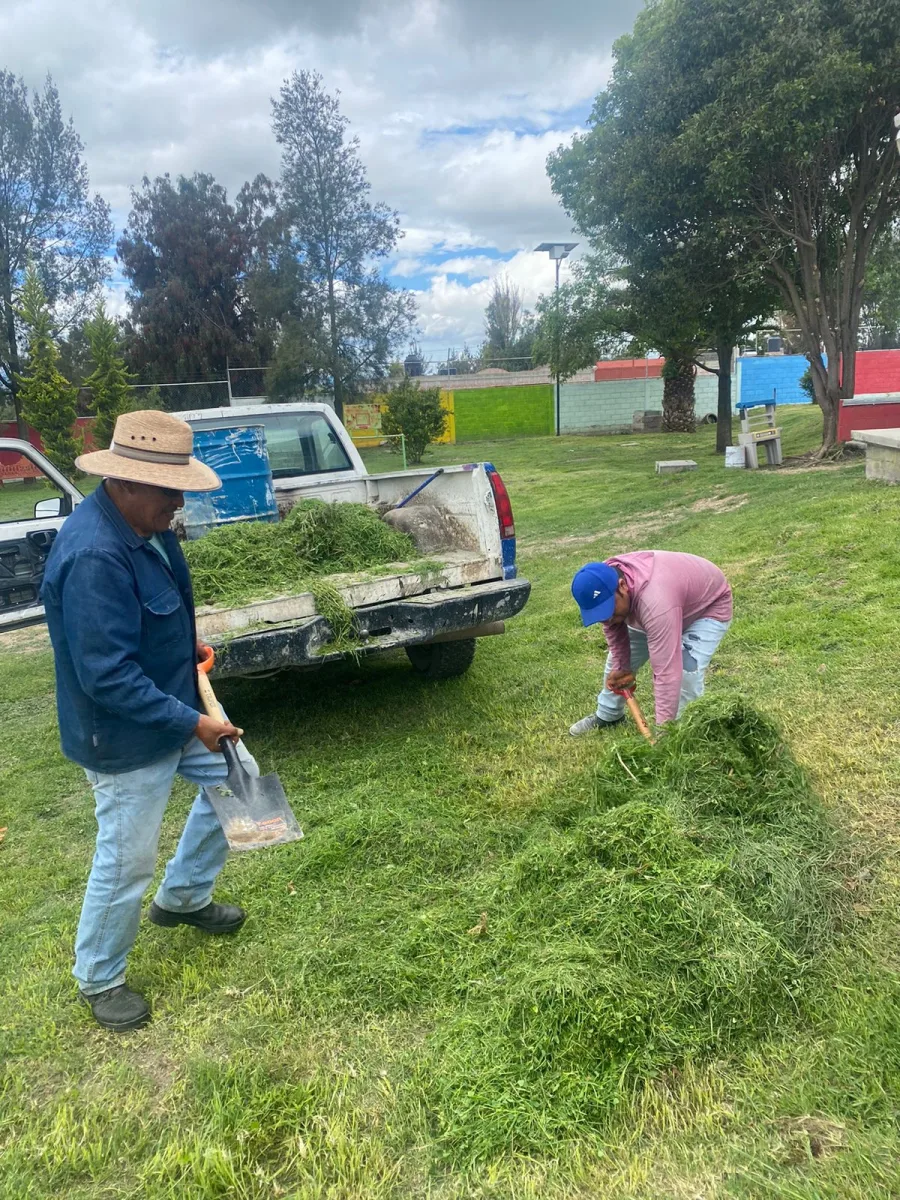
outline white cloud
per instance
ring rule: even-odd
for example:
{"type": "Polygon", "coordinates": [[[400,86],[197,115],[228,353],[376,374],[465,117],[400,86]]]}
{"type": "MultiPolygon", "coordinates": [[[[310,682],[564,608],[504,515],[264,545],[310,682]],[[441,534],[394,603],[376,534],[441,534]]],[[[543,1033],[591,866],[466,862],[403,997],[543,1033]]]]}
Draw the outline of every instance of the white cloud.
{"type": "Polygon", "coordinates": [[[245,0],[95,0],[78,6],[67,0],[5,0],[0,7],[0,66],[22,75],[33,88],[51,71],[85,145],[92,186],[110,200],[119,229],[127,218],[130,192],[144,174],[210,172],[233,193],[257,173],[277,174],[279,155],[270,127],[270,100],[293,69],[320,70],[329,88],[341,88],[343,108],[359,138],[375,196],[400,210],[405,231],[393,268],[407,275],[432,272],[435,281],[421,296],[423,335],[478,340],[484,296],[498,267],[484,250],[513,256],[506,268],[531,294],[553,278],[549,264],[529,252],[536,241],[570,235],[569,223],[550,190],[545,170],[546,154],[572,135],[571,109],[585,110],[607,77],[612,39],[630,26],[640,0],[586,4],[581,0],[558,0],[549,12],[543,0],[245,0]],[[437,252],[455,257],[458,267],[430,263],[437,252]]]}
{"type": "MultiPolygon", "coordinates": [[[[445,354],[448,348],[459,348],[466,343],[474,350],[484,338],[483,324],[484,310],[491,296],[495,279],[504,276],[520,289],[524,306],[532,311],[539,296],[553,289],[555,277],[554,267],[546,255],[527,250],[517,253],[507,261],[493,261],[490,274],[467,285],[436,271],[427,290],[417,291],[422,335],[420,341],[427,357],[436,358],[445,354]]],[[[568,273],[568,263],[563,263],[561,274],[562,282],[568,273]]]]}

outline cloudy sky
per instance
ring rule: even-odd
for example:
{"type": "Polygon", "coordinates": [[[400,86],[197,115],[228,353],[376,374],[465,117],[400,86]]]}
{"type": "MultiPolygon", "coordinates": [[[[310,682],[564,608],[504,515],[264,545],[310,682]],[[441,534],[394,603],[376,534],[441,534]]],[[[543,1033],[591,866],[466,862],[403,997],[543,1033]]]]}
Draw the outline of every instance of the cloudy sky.
{"type": "Polygon", "coordinates": [[[550,192],[544,166],[547,154],[585,123],[592,99],[608,77],[612,41],[631,26],[641,0],[284,0],[32,0],[0,0],[0,64],[36,87],[50,71],[84,142],[92,186],[112,204],[118,230],[127,218],[130,189],[144,174],[210,172],[233,193],[258,172],[277,175],[280,157],[270,129],[270,99],[293,69],[316,69],[331,89],[341,89],[342,107],[360,138],[374,196],[399,210],[406,235],[387,268],[391,279],[418,292],[422,344],[430,358],[481,340],[483,310],[495,275],[504,272],[520,285],[529,304],[553,283],[552,264],[531,250],[541,240],[568,238],[570,223],[550,192]]]}

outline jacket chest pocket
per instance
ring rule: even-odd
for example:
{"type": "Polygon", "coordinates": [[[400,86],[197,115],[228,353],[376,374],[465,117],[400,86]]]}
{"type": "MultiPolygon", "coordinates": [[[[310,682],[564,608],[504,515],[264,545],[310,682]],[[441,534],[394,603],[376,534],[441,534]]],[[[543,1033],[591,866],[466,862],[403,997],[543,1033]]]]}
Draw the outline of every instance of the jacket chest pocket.
{"type": "Polygon", "coordinates": [[[145,630],[149,646],[162,646],[185,635],[185,625],[183,617],[184,609],[181,598],[176,588],[168,586],[143,602],[145,630]]]}

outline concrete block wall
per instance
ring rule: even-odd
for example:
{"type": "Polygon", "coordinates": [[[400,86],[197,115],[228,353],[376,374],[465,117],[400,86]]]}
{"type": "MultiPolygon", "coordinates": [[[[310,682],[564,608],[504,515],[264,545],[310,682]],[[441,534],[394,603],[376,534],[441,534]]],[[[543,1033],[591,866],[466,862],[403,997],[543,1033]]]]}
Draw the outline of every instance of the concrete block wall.
{"type": "Polygon", "coordinates": [[[752,356],[743,356],[737,359],[737,371],[739,395],[742,401],[761,401],[772,398],[774,388],[777,404],[807,404],[811,401],[799,385],[799,381],[809,364],[804,355],[773,355],[764,357],[752,356]]]}
{"type": "MultiPolygon", "coordinates": [[[[662,411],[663,380],[659,378],[639,378],[590,383],[565,383],[560,388],[561,433],[631,433],[634,412],[639,410],[662,411]]],[[[698,419],[709,413],[717,413],[717,376],[703,374],[696,377],[695,384],[695,412],[698,419]]]]}

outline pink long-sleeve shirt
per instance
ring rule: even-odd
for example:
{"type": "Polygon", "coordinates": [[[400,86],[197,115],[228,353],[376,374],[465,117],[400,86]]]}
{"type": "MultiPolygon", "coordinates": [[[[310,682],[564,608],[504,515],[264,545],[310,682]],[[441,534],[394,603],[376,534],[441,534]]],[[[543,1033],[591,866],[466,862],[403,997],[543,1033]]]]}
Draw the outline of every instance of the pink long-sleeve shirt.
{"type": "Polygon", "coordinates": [[[622,572],[630,592],[631,610],[624,625],[604,623],[603,627],[615,670],[631,670],[628,626],[646,633],[654,684],[656,722],[659,726],[677,716],[683,674],[682,653],[682,632],[697,620],[705,617],[728,623],[732,617],[732,593],[724,574],[716,565],[700,557],[685,553],[660,551],[638,551],[606,560],[622,572]]]}

